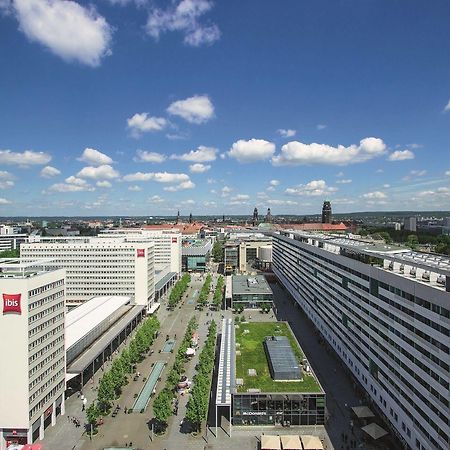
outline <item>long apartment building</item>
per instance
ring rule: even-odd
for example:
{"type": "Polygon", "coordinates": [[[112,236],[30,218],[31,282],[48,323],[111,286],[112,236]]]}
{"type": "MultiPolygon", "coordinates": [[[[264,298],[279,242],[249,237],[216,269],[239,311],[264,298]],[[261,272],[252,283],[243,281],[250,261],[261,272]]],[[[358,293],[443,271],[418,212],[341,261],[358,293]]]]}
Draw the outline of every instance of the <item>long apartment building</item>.
{"type": "Polygon", "coordinates": [[[65,318],[65,270],[46,268],[44,263],[35,261],[26,264],[13,260],[0,263],[0,294],[2,298],[2,313],[0,317],[0,352],[2,359],[0,374],[0,450],[4,450],[14,443],[21,444],[31,443],[44,437],[44,431],[47,427],[56,423],[57,416],[64,413],[65,371],[66,367],[64,322],[65,318]]]}
{"type": "Polygon", "coordinates": [[[151,240],[154,244],[154,263],[156,271],[164,271],[168,269],[169,272],[174,272],[179,276],[182,270],[182,236],[179,230],[173,229],[163,229],[153,230],[133,228],[125,228],[121,229],[102,230],[99,237],[103,236],[108,237],[139,236],[151,240]]]}
{"type": "Polygon", "coordinates": [[[391,246],[373,244],[361,240],[300,232],[287,231],[273,235],[273,270],[279,279],[366,391],[405,446],[410,449],[443,450],[450,448],[450,417],[449,402],[450,360],[450,258],[436,255],[429,255],[391,246]]]}
{"type": "Polygon", "coordinates": [[[138,236],[124,236],[115,238],[77,237],[39,237],[33,242],[21,244],[20,255],[24,262],[40,258],[52,259],[55,266],[66,269],[66,300],[68,305],[76,305],[98,296],[131,296],[137,305],[145,305],[148,309],[152,306],[154,299],[155,286],[154,277],[154,244],[151,240],[138,236]]]}

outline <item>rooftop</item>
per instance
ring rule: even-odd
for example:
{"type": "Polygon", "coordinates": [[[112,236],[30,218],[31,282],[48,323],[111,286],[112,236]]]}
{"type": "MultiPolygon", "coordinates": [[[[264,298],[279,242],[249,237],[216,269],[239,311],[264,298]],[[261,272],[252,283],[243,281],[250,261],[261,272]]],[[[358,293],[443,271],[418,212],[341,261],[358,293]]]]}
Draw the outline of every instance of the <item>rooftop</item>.
{"type": "Polygon", "coordinates": [[[237,387],[237,392],[247,392],[248,389],[257,389],[265,393],[276,392],[291,393],[289,392],[302,393],[322,393],[323,391],[318,381],[305,358],[304,354],[286,322],[256,322],[254,323],[245,323],[239,324],[239,328],[235,328],[235,335],[236,349],[238,352],[235,357],[236,379],[243,379],[243,384],[237,387]],[[285,336],[288,340],[299,366],[303,364],[305,370],[302,370],[303,379],[300,381],[284,381],[282,382],[273,380],[270,371],[264,348],[264,341],[267,336],[285,336]],[[254,369],[256,372],[256,376],[249,375],[249,369],[254,369]]]}
{"type": "Polygon", "coordinates": [[[269,285],[264,276],[260,275],[254,276],[232,276],[232,291],[233,295],[246,294],[252,293],[253,294],[272,294],[272,291],[269,285]]]}
{"type": "Polygon", "coordinates": [[[213,245],[210,240],[197,240],[190,245],[182,247],[182,255],[187,256],[204,256],[208,254],[212,249],[213,245]]]}
{"type": "Polygon", "coordinates": [[[272,378],[277,381],[286,380],[301,380],[302,376],[301,373],[300,364],[296,357],[288,338],[285,336],[267,336],[264,341],[266,351],[272,378]]]}
{"type": "Polygon", "coordinates": [[[0,278],[27,278],[52,271],[57,269],[53,265],[54,259],[42,258],[27,262],[23,262],[20,258],[0,258],[0,278]]]}

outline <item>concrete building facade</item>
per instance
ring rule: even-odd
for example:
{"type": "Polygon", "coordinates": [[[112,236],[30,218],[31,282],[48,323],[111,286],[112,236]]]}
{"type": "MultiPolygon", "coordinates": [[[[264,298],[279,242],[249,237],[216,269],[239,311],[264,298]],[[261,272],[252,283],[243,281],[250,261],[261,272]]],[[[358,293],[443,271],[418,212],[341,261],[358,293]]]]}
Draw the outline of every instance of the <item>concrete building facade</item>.
{"type": "Polygon", "coordinates": [[[273,270],[275,274],[364,389],[371,400],[403,443],[405,448],[445,450],[450,447],[449,405],[450,357],[450,258],[423,254],[406,249],[366,243],[357,240],[305,233],[283,232],[273,236],[273,270]]]}
{"type": "Polygon", "coordinates": [[[21,258],[26,261],[42,258],[52,259],[55,266],[65,268],[67,273],[66,284],[66,300],[68,305],[76,305],[84,302],[95,296],[112,296],[116,295],[133,297],[136,304],[151,307],[154,300],[154,243],[145,237],[137,236],[123,236],[119,238],[74,237],[66,238],[40,238],[38,242],[22,244],[21,249],[21,258]]]}
{"type": "Polygon", "coordinates": [[[55,425],[57,416],[64,414],[65,371],[66,367],[65,352],[65,271],[61,269],[45,269],[39,261],[26,264],[11,260],[0,265],[0,294],[2,298],[2,313],[0,317],[0,352],[2,356],[0,376],[0,450],[5,450],[11,443],[26,444],[43,438],[46,427],[55,425]]]}

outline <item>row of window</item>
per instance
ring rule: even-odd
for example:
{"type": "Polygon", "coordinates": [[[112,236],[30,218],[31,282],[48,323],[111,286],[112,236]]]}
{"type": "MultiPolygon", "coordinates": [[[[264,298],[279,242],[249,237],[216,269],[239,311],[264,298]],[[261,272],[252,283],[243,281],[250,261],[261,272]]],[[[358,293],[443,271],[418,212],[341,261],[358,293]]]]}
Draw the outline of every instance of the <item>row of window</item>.
{"type": "Polygon", "coordinates": [[[64,279],[61,279],[35,289],[30,290],[28,293],[28,297],[30,298],[47,291],[50,289],[54,289],[64,285],[64,279]]]}
{"type": "Polygon", "coordinates": [[[60,313],[46,321],[45,322],[38,325],[34,328],[33,329],[33,334],[37,333],[57,322],[60,320],[64,319],[64,313],[60,313]]]}
{"type": "Polygon", "coordinates": [[[47,377],[47,375],[57,369],[57,367],[64,363],[64,358],[61,358],[54,363],[50,366],[38,376],[34,379],[33,379],[29,385],[29,389],[31,390],[40,382],[47,377]]]}
{"type": "MultiPolygon", "coordinates": [[[[30,345],[32,345],[31,349],[32,348],[36,346],[55,335],[62,332],[64,328],[64,324],[60,324],[54,328],[49,330],[43,335],[34,341],[30,341],[30,345]]],[[[33,328],[29,333],[29,337],[34,336],[32,335],[37,334],[33,331],[37,328],[33,328]]]]}
{"type": "Polygon", "coordinates": [[[64,296],[64,290],[62,290],[55,293],[33,302],[29,303],[29,311],[35,310],[34,309],[42,306],[63,296],[64,296]]]}
{"type": "MultiPolygon", "coordinates": [[[[65,386],[65,380],[62,380],[49,392],[45,395],[45,397],[38,402],[29,412],[29,417],[30,419],[37,413],[48,403],[55,400],[63,391],[65,386]]],[[[61,375],[61,372],[64,373],[64,371],[60,371],[59,375],[61,375]]]]}
{"type": "Polygon", "coordinates": [[[29,319],[29,324],[31,324],[38,320],[42,319],[50,314],[52,314],[56,311],[64,308],[64,301],[61,301],[52,306],[49,307],[44,310],[30,316],[29,319]]]}

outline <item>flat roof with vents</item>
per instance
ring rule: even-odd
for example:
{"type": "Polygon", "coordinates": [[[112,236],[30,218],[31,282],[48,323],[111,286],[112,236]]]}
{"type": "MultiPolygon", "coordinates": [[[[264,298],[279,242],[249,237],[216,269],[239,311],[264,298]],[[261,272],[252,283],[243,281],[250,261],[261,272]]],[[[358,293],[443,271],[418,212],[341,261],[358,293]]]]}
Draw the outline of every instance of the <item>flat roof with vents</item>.
{"type": "Polygon", "coordinates": [[[274,381],[298,381],[302,379],[301,370],[297,359],[292,348],[288,338],[285,336],[269,336],[265,338],[264,345],[271,375],[274,381]]]}

